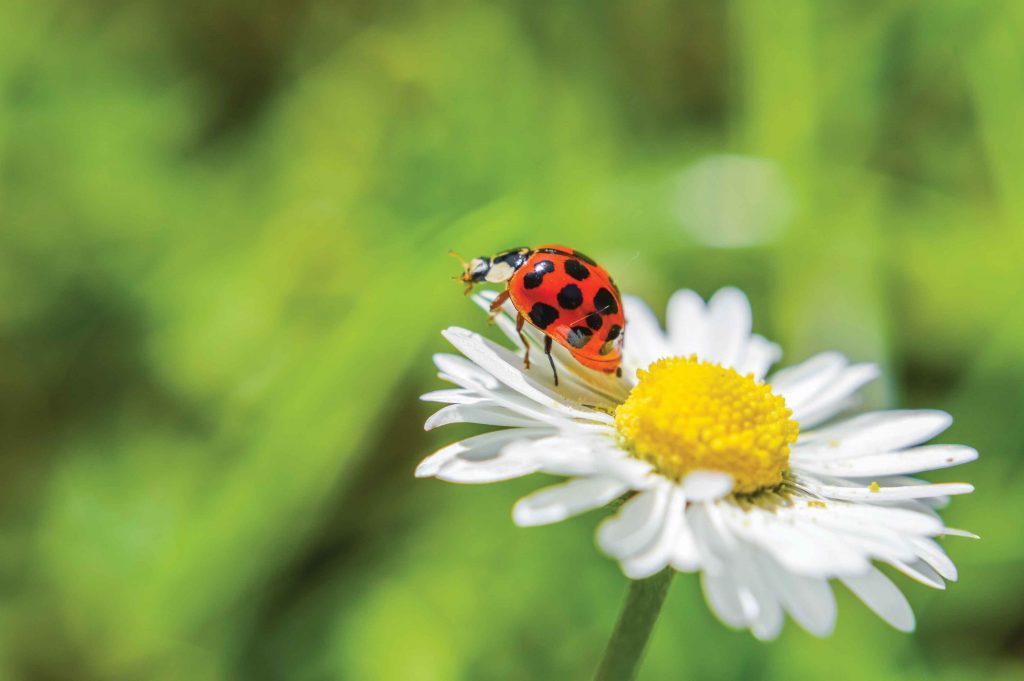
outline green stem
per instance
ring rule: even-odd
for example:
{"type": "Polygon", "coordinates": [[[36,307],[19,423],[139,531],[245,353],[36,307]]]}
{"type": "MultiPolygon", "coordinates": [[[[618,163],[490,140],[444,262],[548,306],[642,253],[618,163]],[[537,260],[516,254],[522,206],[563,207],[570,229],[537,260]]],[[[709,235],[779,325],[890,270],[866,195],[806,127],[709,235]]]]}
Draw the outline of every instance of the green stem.
{"type": "Polygon", "coordinates": [[[669,568],[647,579],[631,582],[626,601],[613,633],[607,645],[603,659],[595,677],[595,681],[632,681],[636,674],[675,571],[669,568]]]}

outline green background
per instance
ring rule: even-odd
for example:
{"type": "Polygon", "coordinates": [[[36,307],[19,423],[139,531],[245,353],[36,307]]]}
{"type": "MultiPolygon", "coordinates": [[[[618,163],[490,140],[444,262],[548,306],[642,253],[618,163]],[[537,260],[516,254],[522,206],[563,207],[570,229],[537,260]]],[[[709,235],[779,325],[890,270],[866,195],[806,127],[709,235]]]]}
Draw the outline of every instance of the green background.
{"type": "Polygon", "coordinates": [[[448,248],[470,255],[547,242],[571,244],[601,261],[624,290],[641,295],[660,311],[674,289],[741,285],[753,299],[756,329],[782,343],[789,363],[830,347],[884,365],[886,378],[867,393],[868,405],[946,408],[957,422],[940,440],[975,445],[981,462],[930,479],[973,481],[979,491],[954,503],[946,520],[984,538],[945,540],[962,576],[943,594],[899,577],[920,619],[916,635],[894,633],[840,588],[836,635],[818,642],[790,622],[778,642],[766,645],[724,627],[707,611],[693,575],[675,579],[641,679],[1017,679],[1024,676],[1024,497],[1020,494],[1024,403],[1024,2],[774,1],[419,2],[295,0],[74,1],[6,0],[0,11],[0,678],[35,680],[92,679],[587,679],[595,667],[627,586],[617,567],[592,545],[598,512],[552,527],[524,530],[511,525],[510,505],[543,479],[467,488],[411,476],[417,460],[469,427],[421,432],[430,408],[416,396],[439,385],[430,361],[448,324],[485,330],[483,315],[462,296],[448,248]]]}

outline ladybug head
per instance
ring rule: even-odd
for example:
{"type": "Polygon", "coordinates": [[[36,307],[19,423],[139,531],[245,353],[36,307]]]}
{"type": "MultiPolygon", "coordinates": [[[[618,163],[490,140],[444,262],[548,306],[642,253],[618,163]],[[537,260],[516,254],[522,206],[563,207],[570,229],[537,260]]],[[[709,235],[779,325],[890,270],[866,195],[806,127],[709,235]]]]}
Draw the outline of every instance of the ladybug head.
{"type": "Polygon", "coordinates": [[[463,267],[463,273],[452,278],[466,283],[465,293],[468,295],[471,291],[474,284],[487,281],[487,276],[491,268],[491,259],[484,256],[474,258],[467,262],[460,257],[455,251],[450,251],[449,254],[459,260],[463,267]]]}
{"type": "Polygon", "coordinates": [[[456,278],[466,284],[467,295],[475,283],[498,283],[508,281],[519,267],[526,262],[531,251],[525,247],[502,252],[492,257],[482,256],[474,258],[467,262],[463,261],[452,250],[451,255],[459,259],[463,266],[463,274],[456,278]]]}

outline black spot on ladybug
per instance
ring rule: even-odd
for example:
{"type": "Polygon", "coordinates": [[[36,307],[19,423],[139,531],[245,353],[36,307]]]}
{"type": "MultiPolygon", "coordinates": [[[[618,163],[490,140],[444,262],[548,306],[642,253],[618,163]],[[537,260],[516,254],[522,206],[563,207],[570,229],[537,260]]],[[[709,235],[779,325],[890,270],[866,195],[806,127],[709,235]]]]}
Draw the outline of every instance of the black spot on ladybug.
{"type": "Polygon", "coordinates": [[[570,259],[566,261],[564,266],[567,274],[568,274],[575,279],[580,281],[584,280],[590,276],[590,271],[581,263],[578,260],[570,259]]]}
{"type": "Polygon", "coordinates": [[[533,271],[526,274],[523,279],[523,284],[526,289],[533,289],[539,287],[542,283],[545,275],[555,270],[555,266],[553,262],[549,260],[542,260],[535,264],[533,271]]]}
{"type": "Polygon", "coordinates": [[[606,288],[602,287],[594,296],[594,304],[598,312],[602,314],[613,314],[618,313],[619,309],[615,296],[606,288]]]}
{"type": "Polygon", "coordinates": [[[583,296],[581,290],[574,284],[568,284],[561,289],[557,295],[558,304],[564,309],[571,310],[575,309],[583,303],[583,296]]]}
{"type": "Polygon", "coordinates": [[[538,302],[533,305],[529,314],[531,322],[540,329],[545,329],[558,318],[559,314],[557,309],[544,303],[538,302]]]}
{"type": "Polygon", "coordinates": [[[583,348],[591,339],[594,333],[588,328],[580,326],[575,326],[570,329],[567,335],[567,340],[569,344],[578,349],[583,348]]]}
{"type": "Polygon", "coordinates": [[[593,312],[587,315],[586,320],[588,326],[595,331],[600,330],[603,324],[603,320],[600,314],[593,312]]]}
{"type": "Polygon", "coordinates": [[[619,325],[613,325],[610,329],[606,337],[606,341],[613,341],[617,339],[621,333],[622,329],[619,325]]]}
{"type": "Polygon", "coordinates": [[[614,341],[607,341],[600,346],[598,353],[600,355],[606,355],[610,353],[614,347],[614,341]]]}
{"type": "Polygon", "coordinates": [[[595,267],[597,263],[592,259],[587,256],[581,252],[577,250],[573,250],[573,255],[583,261],[595,267]]]}

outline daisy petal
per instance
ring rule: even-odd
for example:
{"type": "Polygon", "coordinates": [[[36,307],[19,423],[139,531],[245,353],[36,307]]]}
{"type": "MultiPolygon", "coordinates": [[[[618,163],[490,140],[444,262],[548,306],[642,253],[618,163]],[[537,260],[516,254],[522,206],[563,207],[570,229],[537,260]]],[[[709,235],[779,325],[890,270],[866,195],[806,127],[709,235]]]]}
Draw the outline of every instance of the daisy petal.
{"type": "Polygon", "coordinates": [[[546,487],[519,500],[513,508],[513,517],[515,524],[524,527],[554,523],[607,504],[627,491],[627,486],[617,480],[611,478],[594,477],[574,479],[562,484],[546,487]]]}
{"type": "Polygon", "coordinates": [[[937,410],[888,410],[866,413],[831,426],[802,435],[806,444],[795,448],[793,453],[812,455],[830,458],[841,458],[867,455],[898,450],[927,441],[946,430],[953,421],[947,413],[937,410]]]}
{"type": "Polygon", "coordinates": [[[781,348],[776,344],[769,341],[763,337],[755,334],[750,337],[742,354],[742,358],[736,363],[735,370],[742,375],[752,374],[756,381],[763,380],[769,369],[782,355],[781,348]]]}
{"type": "Polygon", "coordinates": [[[653,540],[662,523],[662,519],[669,499],[669,485],[659,485],[658,487],[639,493],[624,504],[616,515],[604,521],[598,528],[598,542],[602,549],[611,556],[621,559],[639,552],[653,540]]]}
{"type": "Polygon", "coordinates": [[[852,546],[840,535],[821,531],[812,524],[795,522],[781,522],[771,513],[753,510],[744,514],[749,517],[734,516],[731,521],[733,531],[774,558],[786,572],[813,577],[829,577],[839,573],[848,574],[861,572],[868,567],[868,561],[863,552],[852,546]]]}
{"type": "Polygon", "coordinates": [[[797,365],[776,372],[769,380],[775,393],[780,394],[785,398],[787,404],[791,409],[796,404],[801,404],[825,387],[838,376],[847,363],[843,355],[836,352],[825,352],[814,356],[797,365]]]}
{"type": "Polygon", "coordinates": [[[718,618],[727,625],[737,629],[746,628],[748,621],[747,616],[738,596],[738,589],[734,580],[729,575],[704,572],[701,576],[701,582],[707,603],[718,618]]]}
{"type": "Polygon", "coordinates": [[[805,404],[793,408],[793,418],[799,422],[802,427],[812,427],[831,418],[852,404],[854,395],[859,389],[879,376],[879,368],[873,364],[859,364],[846,367],[834,381],[805,404]]]}
{"type": "Polygon", "coordinates": [[[701,561],[699,550],[692,532],[684,521],[679,529],[671,557],[671,566],[678,571],[692,572],[700,568],[701,561]]]}
{"type": "Polygon", "coordinates": [[[766,582],[765,578],[756,567],[756,560],[760,557],[752,552],[747,552],[749,558],[741,565],[745,578],[746,585],[757,604],[757,613],[750,623],[751,633],[758,639],[762,641],[769,641],[777,638],[782,629],[784,622],[784,616],[783,609],[776,594],[766,582]]]}
{"type": "Polygon", "coordinates": [[[662,520],[661,526],[651,544],[641,552],[623,559],[621,564],[625,574],[632,579],[643,579],[658,573],[670,563],[676,546],[676,540],[680,529],[684,522],[684,513],[686,499],[681,489],[674,486],[669,492],[669,499],[662,520]]]}
{"type": "Polygon", "coordinates": [[[892,560],[886,560],[886,562],[913,579],[927,586],[943,591],[946,587],[944,580],[929,564],[922,560],[907,562],[892,560]]]}
{"type": "Polygon", "coordinates": [[[494,431],[465,439],[442,448],[422,461],[418,466],[415,473],[417,477],[433,477],[445,466],[457,457],[463,456],[470,459],[484,459],[496,457],[505,446],[517,440],[540,437],[551,432],[550,429],[531,429],[519,428],[514,429],[494,431]]]}
{"type": "Polygon", "coordinates": [[[787,572],[770,561],[765,561],[764,566],[785,608],[798,623],[809,633],[818,637],[828,636],[833,631],[836,615],[836,605],[833,590],[826,579],[802,576],[787,572]]]}
{"type": "Polygon", "coordinates": [[[477,392],[464,389],[442,389],[429,392],[420,396],[420,401],[454,404],[470,404],[487,400],[477,392]]]}
{"type": "Polygon", "coordinates": [[[443,332],[444,337],[465,355],[499,381],[516,391],[543,406],[573,417],[602,422],[612,422],[612,417],[602,412],[579,408],[569,403],[557,393],[535,381],[524,373],[520,364],[520,359],[504,348],[476,334],[457,327],[450,327],[443,332]]]}
{"type": "Polygon", "coordinates": [[[953,562],[938,543],[929,538],[913,538],[909,540],[921,559],[929,565],[944,579],[948,581],[958,581],[958,570],[953,562]]]}
{"type": "Polygon", "coordinates": [[[819,485],[818,490],[822,495],[835,499],[851,501],[881,502],[894,500],[917,499],[940,496],[966,494],[974,491],[974,487],[966,483],[937,483],[891,487],[882,487],[875,489],[868,487],[850,487],[831,485],[819,485]]]}
{"type": "Polygon", "coordinates": [[[701,358],[731,369],[741,357],[741,353],[751,335],[752,316],[749,303],[745,295],[737,289],[729,287],[717,291],[708,302],[708,331],[706,339],[705,356],[701,358]]]}
{"type": "Polygon", "coordinates": [[[708,314],[705,303],[699,295],[691,290],[680,290],[672,295],[667,306],[666,323],[672,354],[681,357],[688,357],[695,354],[703,358],[707,352],[706,340],[708,335],[708,314]]]}
{"type": "Polygon", "coordinates": [[[499,385],[496,379],[489,373],[476,364],[461,356],[445,353],[436,353],[433,358],[435,365],[444,377],[464,387],[471,388],[496,389],[499,385]]]}
{"type": "Polygon", "coordinates": [[[971,532],[954,528],[946,527],[941,534],[945,536],[956,536],[973,539],[980,539],[980,536],[971,532]]]}
{"type": "Polygon", "coordinates": [[[803,500],[793,499],[794,513],[800,513],[810,521],[855,528],[873,529],[879,527],[889,528],[899,533],[920,536],[929,536],[941,534],[944,530],[941,520],[930,514],[888,506],[878,506],[837,501],[824,502],[815,500],[803,500]]]}
{"type": "Polygon", "coordinates": [[[484,425],[505,426],[537,426],[539,421],[515,414],[503,408],[491,405],[453,404],[441,409],[428,418],[424,425],[424,430],[428,431],[441,426],[456,423],[472,423],[484,425]]]}
{"type": "Polygon", "coordinates": [[[873,568],[864,575],[840,577],[842,582],[870,609],[886,622],[899,631],[910,632],[915,629],[915,620],[913,612],[904,594],[882,573],[877,568],[873,568]]]}
{"type": "Polygon", "coordinates": [[[713,501],[726,495],[732,490],[733,480],[731,476],[723,472],[699,470],[691,473],[683,480],[682,488],[688,500],[694,502],[713,501]]]}
{"type": "Polygon", "coordinates": [[[653,311],[639,298],[627,295],[623,297],[624,314],[626,319],[627,339],[623,346],[624,375],[631,379],[636,369],[645,368],[658,359],[674,355],[657,318],[653,311]]]}
{"type": "Polygon", "coordinates": [[[509,429],[487,433],[466,439],[443,448],[423,461],[416,469],[417,477],[434,477],[451,482],[470,484],[479,484],[510,479],[536,472],[541,466],[533,457],[509,455],[510,446],[518,441],[526,441],[543,437],[552,431],[547,428],[511,428],[509,429]]]}
{"type": "Polygon", "coordinates": [[[799,460],[799,468],[823,474],[847,477],[862,477],[895,475],[947,468],[976,460],[978,456],[977,451],[969,447],[957,445],[931,445],[893,452],[864,456],[815,461],[809,457],[799,460]]]}

